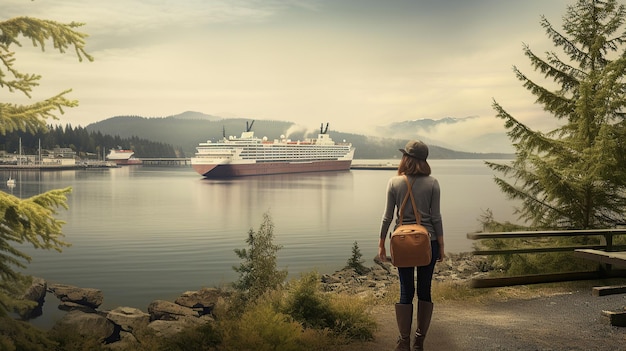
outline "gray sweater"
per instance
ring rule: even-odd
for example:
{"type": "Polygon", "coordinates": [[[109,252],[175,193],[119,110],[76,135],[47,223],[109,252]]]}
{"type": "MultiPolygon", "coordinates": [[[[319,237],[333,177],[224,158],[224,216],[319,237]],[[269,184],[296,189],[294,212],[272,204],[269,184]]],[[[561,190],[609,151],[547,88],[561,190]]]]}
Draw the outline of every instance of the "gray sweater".
{"type": "MultiPolygon", "coordinates": [[[[443,229],[442,218],[440,210],[440,189],[438,181],[433,176],[408,176],[409,183],[413,183],[412,189],[417,208],[421,216],[421,224],[428,230],[431,235],[431,240],[436,240],[438,236],[443,236],[443,229]]],[[[384,239],[387,235],[395,214],[396,219],[394,228],[398,226],[399,211],[403,200],[407,192],[407,186],[403,176],[394,176],[389,181],[387,187],[387,199],[380,232],[380,238],[384,239]]],[[[415,223],[416,220],[410,198],[405,206],[403,217],[403,224],[415,223]]]]}

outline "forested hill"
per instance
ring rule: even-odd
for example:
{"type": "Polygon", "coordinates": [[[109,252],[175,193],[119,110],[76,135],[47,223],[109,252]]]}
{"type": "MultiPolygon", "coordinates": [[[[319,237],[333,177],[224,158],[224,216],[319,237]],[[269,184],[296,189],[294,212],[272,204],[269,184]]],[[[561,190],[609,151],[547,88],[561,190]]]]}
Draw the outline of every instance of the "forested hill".
{"type": "MultiPolygon", "coordinates": [[[[224,136],[239,136],[245,129],[247,124],[252,123],[252,119],[232,118],[222,118],[200,114],[185,113],[180,115],[160,118],[150,118],[135,116],[120,116],[107,119],[87,126],[86,130],[128,138],[135,136],[139,138],[168,144],[183,151],[186,157],[192,157],[199,142],[204,142],[208,140],[217,141],[224,136]]],[[[355,158],[364,159],[381,159],[396,158],[400,156],[398,149],[403,148],[407,140],[388,138],[383,139],[333,130],[331,121],[329,131],[330,136],[336,141],[344,141],[351,142],[356,149],[355,158]]],[[[290,129],[295,129],[295,125],[290,122],[266,120],[255,120],[252,128],[256,136],[272,139],[285,135],[293,140],[301,139],[305,136],[303,131],[290,132],[290,129]]],[[[437,159],[487,159],[512,158],[511,154],[461,152],[440,147],[430,144],[430,158],[437,159]]],[[[309,133],[306,137],[316,137],[319,131],[309,133]]]]}
{"type": "Polygon", "coordinates": [[[48,126],[48,132],[39,131],[33,134],[19,131],[7,133],[0,140],[0,150],[10,153],[17,153],[21,145],[21,151],[26,154],[36,154],[40,149],[51,150],[58,147],[65,148],[71,148],[79,157],[96,158],[103,158],[112,148],[134,149],[136,157],[182,157],[182,151],[174,149],[171,145],[162,142],[143,139],[136,136],[124,137],[100,133],[99,131],[89,131],[84,127],[58,126],[48,126]]]}

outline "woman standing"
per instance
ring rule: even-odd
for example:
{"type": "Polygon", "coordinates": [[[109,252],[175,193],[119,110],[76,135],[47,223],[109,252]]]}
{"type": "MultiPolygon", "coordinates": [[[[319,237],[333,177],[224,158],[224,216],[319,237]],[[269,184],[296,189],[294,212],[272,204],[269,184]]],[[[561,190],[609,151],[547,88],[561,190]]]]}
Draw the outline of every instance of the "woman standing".
{"type": "MultiPolygon", "coordinates": [[[[396,218],[400,217],[400,209],[403,200],[408,191],[412,191],[416,204],[417,209],[421,216],[421,224],[430,232],[432,256],[430,263],[426,266],[414,267],[398,267],[400,286],[400,301],[395,306],[396,318],[400,336],[395,351],[410,351],[410,338],[413,315],[413,299],[416,293],[416,280],[417,282],[417,325],[413,350],[424,350],[424,341],[430,324],[433,308],[431,293],[432,279],[435,263],[442,260],[445,256],[444,251],[443,228],[440,210],[440,189],[438,181],[430,175],[432,170],[426,160],[429,152],[427,145],[420,141],[411,140],[406,145],[404,149],[400,149],[403,155],[398,168],[398,175],[391,178],[388,183],[386,205],[381,225],[378,255],[382,262],[387,258],[385,243],[388,232],[395,214],[396,218]],[[411,188],[406,183],[404,176],[408,178],[411,188]]],[[[412,206],[409,201],[405,207],[403,215],[403,223],[417,223],[412,206]]],[[[397,219],[394,228],[398,225],[397,219]]]]}

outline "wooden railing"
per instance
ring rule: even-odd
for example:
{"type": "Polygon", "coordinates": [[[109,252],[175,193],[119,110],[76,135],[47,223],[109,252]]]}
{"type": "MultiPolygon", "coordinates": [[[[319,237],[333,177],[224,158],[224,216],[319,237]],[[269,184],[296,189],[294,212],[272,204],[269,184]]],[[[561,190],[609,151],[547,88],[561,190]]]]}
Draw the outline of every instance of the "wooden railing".
{"type": "MultiPolygon", "coordinates": [[[[473,251],[473,255],[510,255],[558,252],[573,252],[578,249],[592,249],[608,251],[617,251],[626,250],[626,245],[614,245],[613,236],[626,235],[626,229],[598,229],[594,230],[541,231],[506,232],[474,233],[467,234],[467,238],[472,240],[491,239],[518,239],[522,238],[533,239],[564,237],[600,236],[600,243],[596,245],[588,245],[541,247],[510,248],[498,250],[487,250],[477,249],[473,251]]],[[[472,281],[472,286],[476,288],[496,287],[567,281],[597,279],[608,277],[626,277],[626,270],[616,269],[606,264],[600,264],[597,270],[525,275],[517,276],[477,278],[472,281]]]]}

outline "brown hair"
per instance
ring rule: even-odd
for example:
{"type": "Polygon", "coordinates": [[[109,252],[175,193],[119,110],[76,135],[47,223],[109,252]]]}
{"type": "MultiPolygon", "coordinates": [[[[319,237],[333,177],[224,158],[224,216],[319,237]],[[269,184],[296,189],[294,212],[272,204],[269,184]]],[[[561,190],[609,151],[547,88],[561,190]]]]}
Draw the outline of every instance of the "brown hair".
{"type": "Polygon", "coordinates": [[[417,159],[408,155],[403,155],[398,167],[398,175],[404,175],[428,176],[431,174],[431,170],[430,166],[426,160],[417,159]]]}

